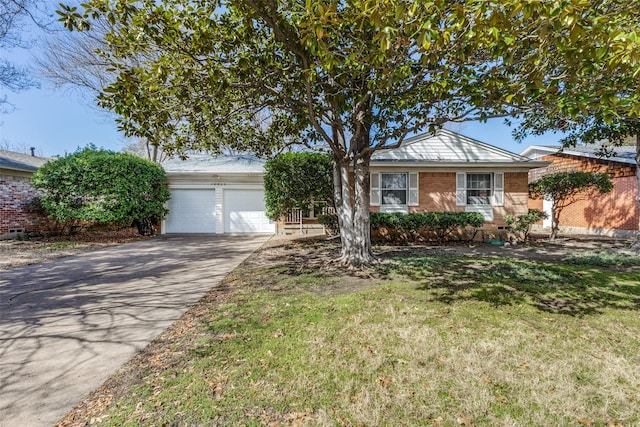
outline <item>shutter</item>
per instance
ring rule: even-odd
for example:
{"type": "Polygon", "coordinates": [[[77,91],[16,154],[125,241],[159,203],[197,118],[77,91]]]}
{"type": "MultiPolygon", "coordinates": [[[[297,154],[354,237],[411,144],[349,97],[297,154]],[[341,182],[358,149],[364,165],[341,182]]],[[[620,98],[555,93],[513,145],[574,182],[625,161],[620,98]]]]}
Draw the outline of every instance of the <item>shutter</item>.
{"type": "Polygon", "coordinates": [[[494,182],[493,203],[494,206],[504,206],[504,173],[500,172],[494,174],[494,182]]]}
{"type": "Polygon", "coordinates": [[[370,173],[370,206],[379,206],[381,203],[380,180],[380,173],[370,173]]]}
{"type": "Polygon", "coordinates": [[[456,206],[466,206],[466,173],[462,172],[458,172],[456,175],[456,206]]]}
{"type": "Polygon", "coordinates": [[[418,206],[419,202],[418,181],[418,172],[415,173],[409,173],[408,180],[409,184],[408,185],[409,194],[408,197],[408,206],[418,206]]]}

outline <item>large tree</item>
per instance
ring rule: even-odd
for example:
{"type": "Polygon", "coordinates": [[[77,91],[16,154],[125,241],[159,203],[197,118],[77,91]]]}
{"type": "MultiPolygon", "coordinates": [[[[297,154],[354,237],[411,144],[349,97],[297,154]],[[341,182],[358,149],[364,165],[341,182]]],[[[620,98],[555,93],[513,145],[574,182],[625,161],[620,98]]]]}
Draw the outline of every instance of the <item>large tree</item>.
{"type": "MultiPolygon", "coordinates": [[[[110,48],[101,53],[119,77],[100,95],[100,104],[118,113],[120,127],[129,135],[164,138],[171,143],[162,149],[178,151],[201,144],[209,151],[221,143],[263,154],[285,144],[302,141],[313,148],[318,142],[329,147],[334,164],[334,196],[341,233],[343,262],[352,266],[372,262],[369,229],[369,164],[373,152],[399,146],[407,135],[426,129],[434,130],[446,122],[488,118],[526,112],[533,102],[590,72],[593,63],[602,64],[606,74],[637,65],[638,57],[624,54],[630,49],[637,52],[638,40],[631,37],[638,25],[634,8],[621,0],[544,2],[453,0],[416,1],[410,0],[228,0],[210,1],[164,0],[89,0],[81,12],[65,5],[59,13],[69,29],[86,29],[94,19],[104,19],[114,26],[105,38],[110,48]],[[144,64],[131,67],[131,58],[146,56],[144,64]],[[259,127],[255,125],[255,117],[269,113],[259,127]]],[[[605,109],[611,99],[598,99],[605,109]]],[[[595,98],[585,98],[580,101],[587,105],[595,98]]]]}

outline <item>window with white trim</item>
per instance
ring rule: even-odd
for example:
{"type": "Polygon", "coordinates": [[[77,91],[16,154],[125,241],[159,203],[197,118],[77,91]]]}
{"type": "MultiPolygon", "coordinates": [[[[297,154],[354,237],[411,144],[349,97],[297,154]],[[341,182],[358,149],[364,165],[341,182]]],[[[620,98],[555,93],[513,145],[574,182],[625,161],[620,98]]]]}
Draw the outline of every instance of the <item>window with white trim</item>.
{"type": "Polygon", "coordinates": [[[492,197],[492,173],[466,173],[466,205],[490,205],[492,197]]]}
{"type": "Polygon", "coordinates": [[[418,206],[418,172],[380,172],[378,173],[371,173],[370,178],[370,183],[371,193],[370,195],[371,205],[378,206],[418,206]]]}
{"type": "Polygon", "coordinates": [[[381,173],[380,176],[381,181],[380,185],[381,193],[381,201],[383,205],[407,205],[407,173],[381,173]]]}
{"type": "Polygon", "coordinates": [[[504,173],[500,172],[492,173],[474,173],[458,172],[456,179],[456,205],[461,206],[503,206],[504,202],[504,173]]]}
{"type": "Polygon", "coordinates": [[[475,173],[458,172],[456,175],[456,205],[465,207],[465,212],[477,212],[482,214],[486,221],[493,221],[494,207],[504,205],[504,172],[486,173],[475,173]]]}

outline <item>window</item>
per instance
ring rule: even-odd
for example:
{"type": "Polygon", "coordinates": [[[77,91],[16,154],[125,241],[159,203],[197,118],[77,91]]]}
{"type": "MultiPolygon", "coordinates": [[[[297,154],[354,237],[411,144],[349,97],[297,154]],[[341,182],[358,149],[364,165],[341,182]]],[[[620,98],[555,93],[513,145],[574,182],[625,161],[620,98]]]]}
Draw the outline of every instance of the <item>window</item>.
{"type": "Polygon", "coordinates": [[[381,173],[381,185],[382,205],[407,205],[407,173],[381,173]]]}
{"type": "Polygon", "coordinates": [[[466,205],[491,205],[492,193],[492,174],[488,173],[468,173],[466,176],[466,205]]]}
{"type": "Polygon", "coordinates": [[[474,173],[458,172],[456,175],[456,205],[465,207],[465,212],[477,212],[482,214],[486,220],[493,221],[493,210],[494,206],[504,206],[504,172],[486,173],[474,173]]]}
{"type": "Polygon", "coordinates": [[[418,172],[387,173],[375,172],[370,174],[370,200],[372,206],[384,206],[389,207],[384,211],[389,211],[388,208],[399,207],[403,207],[408,213],[407,206],[418,206],[418,186],[419,176],[418,172]]]}

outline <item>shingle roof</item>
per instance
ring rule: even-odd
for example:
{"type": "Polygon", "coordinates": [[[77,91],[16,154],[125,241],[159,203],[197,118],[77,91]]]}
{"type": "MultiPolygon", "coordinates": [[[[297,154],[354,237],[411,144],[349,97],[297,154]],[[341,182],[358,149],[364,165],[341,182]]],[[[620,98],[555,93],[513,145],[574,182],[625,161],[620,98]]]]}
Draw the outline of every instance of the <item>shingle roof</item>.
{"type": "Polygon", "coordinates": [[[497,164],[540,167],[540,162],[499,148],[448,130],[443,129],[437,131],[435,135],[430,133],[421,134],[405,140],[399,148],[376,152],[372,158],[372,164],[397,163],[418,163],[444,166],[454,164],[462,164],[480,166],[491,164],[497,164]]]}
{"type": "Polygon", "coordinates": [[[610,147],[607,149],[614,153],[610,156],[599,156],[598,151],[603,147],[600,145],[583,145],[565,149],[561,151],[566,154],[582,155],[587,157],[613,161],[623,163],[636,164],[636,146],[630,146],[610,147]]]}
{"type": "Polygon", "coordinates": [[[608,151],[614,153],[610,156],[603,156],[599,154],[604,144],[590,144],[588,145],[578,145],[574,147],[564,148],[557,146],[531,146],[524,150],[522,154],[538,156],[559,153],[571,155],[611,161],[636,165],[636,146],[628,146],[612,147],[604,145],[608,151]]]}
{"type": "Polygon", "coordinates": [[[191,155],[188,159],[184,160],[178,159],[170,159],[162,162],[162,165],[168,175],[182,174],[203,173],[221,173],[244,174],[260,174],[264,173],[264,168],[265,160],[246,155],[223,155],[214,157],[210,155],[191,155]]]}
{"type": "Polygon", "coordinates": [[[16,152],[4,150],[0,150],[0,168],[21,171],[34,171],[52,159],[49,158],[44,158],[16,152]]]}

